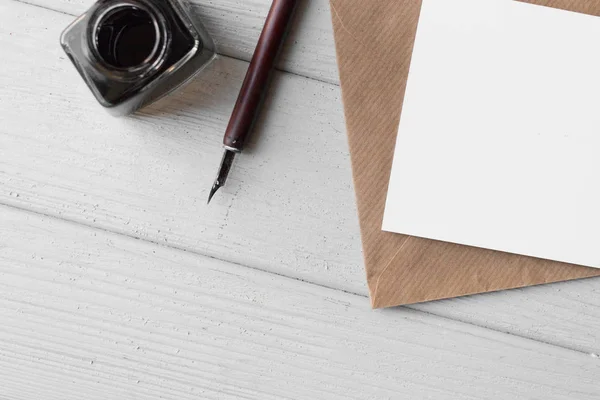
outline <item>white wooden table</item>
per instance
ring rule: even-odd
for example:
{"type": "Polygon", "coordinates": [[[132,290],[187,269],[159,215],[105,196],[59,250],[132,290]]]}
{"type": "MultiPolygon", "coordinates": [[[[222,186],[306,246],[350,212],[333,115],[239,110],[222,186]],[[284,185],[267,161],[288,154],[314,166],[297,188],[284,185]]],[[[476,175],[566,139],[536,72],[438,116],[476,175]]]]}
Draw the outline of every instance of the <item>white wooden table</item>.
{"type": "Polygon", "coordinates": [[[91,4],[92,0],[0,0],[0,325],[0,399],[570,399],[600,399],[600,278],[470,297],[381,311],[371,311],[367,296],[328,2],[324,0],[306,0],[301,9],[249,152],[239,158],[228,184],[207,208],[205,201],[220,159],[222,135],[268,8],[269,0],[195,0],[223,54],[207,73],[180,93],[131,118],[114,119],[99,108],[58,45],[60,31],[91,4]]]}

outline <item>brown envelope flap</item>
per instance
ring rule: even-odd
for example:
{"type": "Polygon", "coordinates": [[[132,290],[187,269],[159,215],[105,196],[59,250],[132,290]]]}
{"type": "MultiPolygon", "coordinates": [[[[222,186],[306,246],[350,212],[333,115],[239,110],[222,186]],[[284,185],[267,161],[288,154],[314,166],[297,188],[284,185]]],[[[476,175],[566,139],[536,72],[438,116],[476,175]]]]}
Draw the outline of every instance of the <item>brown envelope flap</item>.
{"type": "MultiPolygon", "coordinates": [[[[373,306],[377,308],[533,285],[600,275],[600,270],[407,236],[382,231],[381,226],[397,130],[419,13],[421,0],[330,0],[346,120],[368,283],[373,306]]],[[[600,2],[592,0],[562,0],[548,1],[538,0],[529,2],[600,15],[600,2]]]]}

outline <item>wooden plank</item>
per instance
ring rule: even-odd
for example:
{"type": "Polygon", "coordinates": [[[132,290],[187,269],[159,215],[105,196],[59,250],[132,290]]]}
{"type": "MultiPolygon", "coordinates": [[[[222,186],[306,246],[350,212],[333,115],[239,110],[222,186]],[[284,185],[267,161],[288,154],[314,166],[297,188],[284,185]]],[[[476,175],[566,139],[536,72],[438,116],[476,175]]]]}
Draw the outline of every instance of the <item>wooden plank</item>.
{"type": "MultiPolygon", "coordinates": [[[[182,93],[134,118],[112,119],[97,106],[56,44],[57,35],[72,17],[10,1],[0,3],[0,54],[6,62],[0,83],[0,202],[155,242],[340,289],[366,295],[354,201],[339,92],[334,86],[279,73],[273,94],[268,101],[269,113],[262,118],[251,152],[241,157],[232,175],[230,183],[208,208],[204,205],[220,156],[219,143],[247,64],[223,57],[210,71],[182,93]]],[[[596,279],[465,298],[416,306],[420,310],[595,354],[600,353],[600,280],[596,279]]]]}
{"type": "MultiPolygon", "coordinates": [[[[311,0],[300,2],[296,20],[281,55],[279,66],[282,70],[331,83],[339,83],[329,4],[329,0],[311,0]]],[[[215,40],[220,54],[248,61],[251,57],[270,6],[271,0],[228,0],[214,1],[192,0],[193,8],[198,14],[215,40]]],[[[96,0],[24,0],[25,3],[34,4],[73,15],[83,14],[96,0]]]]}
{"type": "Polygon", "coordinates": [[[412,308],[420,310],[504,332],[508,332],[543,342],[552,343],[585,352],[597,358],[600,354],[600,279],[593,278],[581,280],[485,294],[416,305],[412,308]]]}
{"type": "Polygon", "coordinates": [[[8,399],[153,398],[178,399],[194,398],[213,399],[376,399],[387,398],[476,399],[536,398],[551,399],[596,399],[600,393],[596,380],[600,371],[599,360],[585,354],[406,309],[377,312],[369,310],[364,298],[102,231],[1,206],[0,211],[0,313],[2,321],[0,328],[0,397],[8,399]]]}

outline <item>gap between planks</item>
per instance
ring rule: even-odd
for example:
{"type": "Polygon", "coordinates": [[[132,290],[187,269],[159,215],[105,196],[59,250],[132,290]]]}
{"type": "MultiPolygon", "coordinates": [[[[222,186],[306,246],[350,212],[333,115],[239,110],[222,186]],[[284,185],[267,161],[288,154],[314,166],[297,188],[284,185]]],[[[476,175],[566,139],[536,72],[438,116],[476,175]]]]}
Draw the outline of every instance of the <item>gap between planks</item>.
{"type": "MultiPolygon", "coordinates": [[[[73,220],[39,212],[21,207],[0,202],[0,206],[20,212],[47,218],[77,226],[99,231],[104,233],[128,238],[164,248],[218,261],[238,267],[260,272],[324,289],[340,292],[365,299],[365,303],[368,303],[368,296],[358,293],[330,286],[325,285],[259,268],[230,261],[229,260],[203,254],[195,250],[172,245],[150,240],[132,235],[125,232],[117,232],[90,224],[86,224],[79,221],[73,220]]],[[[408,305],[410,306],[396,307],[410,309],[416,312],[450,321],[458,322],[471,326],[523,339],[541,343],[554,347],[575,352],[596,358],[600,358],[598,354],[589,352],[573,347],[568,346],[518,334],[513,332],[496,329],[486,326],[477,324],[467,320],[450,317],[430,311],[420,309],[418,305],[408,305]]],[[[374,310],[371,312],[377,312],[384,313],[393,312],[394,307],[390,310],[374,310]]]]}
{"type": "Polygon", "coordinates": [[[0,371],[11,400],[38,396],[49,391],[56,398],[81,398],[78,394],[93,390],[87,398],[133,398],[143,393],[145,398],[270,399],[330,398],[334,399],[369,398],[491,399],[522,398],[573,399],[596,398],[598,362],[571,351],[410,310],[372,313],[360,298],[310,285],[296,285],[294,281],[116,235],[28,212],[1,206],[0,213],[5,223],[0,229],[5,245],[0,254],[5,261],[0,269],[1,281],[0,314],[5,322],[0,329],[0,371]],[[29,247],[33,242],[38,250],[32,254],[29,247]]]}

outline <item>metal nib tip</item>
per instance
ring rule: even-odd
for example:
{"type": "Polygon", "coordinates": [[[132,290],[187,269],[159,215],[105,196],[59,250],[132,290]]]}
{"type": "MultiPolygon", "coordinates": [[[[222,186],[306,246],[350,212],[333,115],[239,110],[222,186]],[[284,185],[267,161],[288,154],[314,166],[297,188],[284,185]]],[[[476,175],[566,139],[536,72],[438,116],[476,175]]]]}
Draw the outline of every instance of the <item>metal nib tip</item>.
{"type": "Polygon", "coordinates": [[[211,189],[208,200],[207,204],[209,204],[217,191],[225,185],[226,181],[234,159],[236,152],[229,150],[225,150],[216,179],[211,189]]]}
{"type": "Polygon", "coordinates": [[[210,193],[208,198],[207,205],[209,205],[216,192],[217,192],[220,187],[216,182],[211,189],[210,193]]]}

